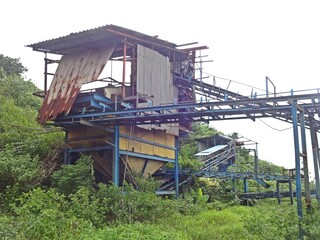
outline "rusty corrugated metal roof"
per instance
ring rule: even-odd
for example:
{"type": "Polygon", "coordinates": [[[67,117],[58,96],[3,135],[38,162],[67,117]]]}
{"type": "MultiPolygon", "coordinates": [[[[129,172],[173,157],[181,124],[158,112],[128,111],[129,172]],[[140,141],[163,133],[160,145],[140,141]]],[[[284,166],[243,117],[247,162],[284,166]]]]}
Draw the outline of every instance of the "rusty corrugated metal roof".
{"type": "Polygon", "coordinates": [[[58,67],[48,92],[39,111],[38,120],[41,123],[55,119],[58,115],[63,113],[68,114],[74,102],[80,91],[82,84],[96,80],[99,76],[114,50],[115,46],[111,46],[98,49],[91,49],[67,55],[62,56],[58,67]]]}
{"type": "Polygon", "coordinates": [[[129,38],[140,39],[167,47],[171,48],[175,48],[178,46],[176,44],[160,39],[154,36],[147,35],[142,33],[125,28],[114,25],[107,25],[99,27],[74,33],[68,35],[53,39],[32,44],[26,46],[34,49],[32,50],[63,55],[74,53],[85,48],[100,48],[105,46],[111,44],[119,42],[126,36],[129,38]]]}

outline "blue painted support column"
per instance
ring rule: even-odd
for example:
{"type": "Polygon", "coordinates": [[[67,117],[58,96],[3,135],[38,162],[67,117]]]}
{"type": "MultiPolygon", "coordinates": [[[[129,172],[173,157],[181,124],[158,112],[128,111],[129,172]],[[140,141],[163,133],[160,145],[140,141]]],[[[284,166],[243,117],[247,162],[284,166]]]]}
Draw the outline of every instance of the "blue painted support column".
{"type": "Polygon", "coordinates": [[[248,183],[246,178],[243,179],[244,187],[244,192],[247,193],[248,191],[248,183]]]}
{"type": "Polygon", "coordinates": [[[179,170],[178,155],[178,151],[179,145],[178,138],[176,135],[175,140],[175,158],[174,173],[175,189],[176,194],[176,198],[180,197],[179,196],[179,170]]]}
{"type": "Polygon", "coordinates": [[[294,138],[295,158],[295,163],[296,183],[296,189],[297,209],[299,221],[299,239],[303,239],[303,231],[301,226],[302,214],[302,209],[301,188],[301,177],[300,156],[299,140],[298,127],[298,119],[297,106],[297,102],[293,101],[291,105],[292,105],[292,114],[293,134],[294,138]]]}
{"type": "Polygon", "coordinates": [[[318,148],[319,150],[317,135],[314,124],[314,119],[310,115],[309,119],[310,125],[310,130],[311,140],[313,155],[314,169],[315,175],[316,189],[316,193],[318,204],[319,206],[320,204],[320,188],[319,165],[319,153],[318,148]]]}
{"type": "Polygon", "coordinates": [[[232,191],[235,192],[236,191],[235,182],[236,181],[235,178],[232,178],[232,191]]]}
{"type": "Polygon", "coordinates": [[[119,126],[115,126],[114,129],[114,142],[113,161],[113,182],[116,187],[120,186],[119,185],[119,157],[120,159],[119,150],[119,126]]]}
{"type": "Polygon", "coordinates": [[[70,154],[68,148],[65,148],[64,151],[64,163],[65,165],[70,164],[70,154]]]}
{"type": "MultiPolygon", "coordinates": [[[[64,149],[64,164],[70,164],[70,154],[67,147],[64,149]]],[[[65,138],[65,142],[66,144],[69,138],[69,135],[67,130],[66,132],[65,138]]]]}
{"type": "Polygon", "coordinates": [[[293,205],[293,198],[292,183],[290,179],[289,183],[289,187],[290,199],[290,204],[293,205]]]}
{"type": "Polygon", "coordinates": [[[310,193],[309,174],[308,164],[307,153],[306,135],[305,126],[305,119],[304,112],[301,112],[300,115],[300,127],[302,151],[301,156],[302,154],[303,162],[304,181],[305,191],[305,201],[307,208],[308,211],[312,210],[311,209],[311,198],[310,193]]]}

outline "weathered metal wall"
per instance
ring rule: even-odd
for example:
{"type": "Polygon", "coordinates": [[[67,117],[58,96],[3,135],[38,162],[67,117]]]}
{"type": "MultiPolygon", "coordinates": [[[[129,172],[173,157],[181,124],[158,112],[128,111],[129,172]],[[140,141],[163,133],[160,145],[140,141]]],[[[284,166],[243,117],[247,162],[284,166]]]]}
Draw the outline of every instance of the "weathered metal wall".
{"type": "MultiPolygon", "coordinates": [[[[145,129],[138,127],[132,127],[122,126],[120,129],[120,134],[128,135],[136,138],[140,138],[146,140],[150,142],[150,144],[137,141],[130,139],[120,137],[119,145],[120,149],[132,152],[146,154],[153,156],[157,156],[174,159],[175,157],[175,151],[171,149],[153,145],[152,142],[164,145],[171,147],[175,147],[175,136],[167,133],[163,130],[149,129],[145,129]]],[[[143,171],[143,175],[147,177],[151,175],[157,171],[161,167],[165,164],[165,162],[159,161],[147,160],[147,159],[128,156],[123,156],[128,162],[129,167],[139,172],[143,171]]]]}
{"type": "MultiPolygon", "coordinates": [[[[138,45],[137,50],[137,92],[141,94],[146,94],[149,96],[153,96],[153,106],[159,106],[168,103],[173,103],[177,97],[177,90],[175,86],[173,86],[173,79],[170,62],[168,58],[153,50],[140,45],[138,45]]],[[[175,135],[179,135],[179,129],[177,124],[162,124],[161,127],[152,126],[152,128],[162,129],[167,131],[167,132],[175,135]]],[[[139,107],[143,107],[143,104],[140,104],[139,107]]]]}
{"type": "MultiPolygon", "coordinates": [[[[163,130],[147,129],[140,128],[136,126],[132,127],[122,126],[119,133],[136,138],[141,138],[149,142],[149,143],[137,141],[129,138],[120,137],[119,146],[120,150],[123,150],[135,153],[147,154],[151,156],[156,156],[173,159],[175,158],[175,151],[171,149],[160,146],[153,145],[152,143],[160,144],[171,147],[175,147],[175,136],[167,133],[163,130]]],[[[66,146],[71,149],[78,148],[84,148],[99,147],[109,145],[111,146],[114,137],[112,133],[100,129],[83,126],[71,129],[68,132],[68,139],[66,143],[66,146]]],[[[166,163],[162,161],[149,160],[145,158],[141,158],[124,155],[120,155],[122,159],[130,169],[133,169],[138,172],[142,172],[145,177],[149,176],[156,172],[161,167],[166,163]]],[[[101,151],[99,152],[95,151],[90,153],[94,160],[95,167],[106,176],[112,176],[112,164],[113,160],[112,151],[101,151]]]]}
{"type": "Polygon", "coordinates": [[[83,84],[89,82],[96,80],[99,76],[114,50],[114,46],[110,46],[102,49],[91,49],[68,55],[64,55],[61,59],[48,92],[40,109],[38,117],[38,121],[41,123],[55,119],[59,114],[63,113],[68,114],[75,100],[78,95],[83,84]]]}

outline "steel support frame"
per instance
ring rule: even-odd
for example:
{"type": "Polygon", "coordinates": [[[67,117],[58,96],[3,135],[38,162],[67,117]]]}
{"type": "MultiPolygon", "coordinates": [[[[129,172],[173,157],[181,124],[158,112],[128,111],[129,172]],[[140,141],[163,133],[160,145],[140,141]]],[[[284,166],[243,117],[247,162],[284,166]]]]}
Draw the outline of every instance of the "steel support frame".
{"type": "Polygon", "coordinates": [[[176,198],[180,197],[179,196],[179,170],[178,155],[179,141],[177,136],[175,136],[175,156],[174,173],[175,189],[176,198]]]}
{"type": "Polygon", "coordinates": [[[87,152],[91,152],[95,151],[108,150],[112,149],[112,146],[108,146],[110,145],[106,146],[93,147],[77,148],[73,148],[67,149],[69,148],[65,149],[69,152],[68,153],[87,152]]]}
{"type": "Polygon", "coordinates": [[[276,183],[276,188],[277,196],[278,204],[282,203],[281,202],[281,196],[280,187],[280,183],[288,183],[289,185],[290,204],[293,205],[293,197],[292,184],[291,180],[277,180],[276,183]]]}
{"type": "Polygon", "coordinates": [[[303,167],[304,177],[305,197],[305,201],[308,211],[312,210],[311,209],[311,204],[310,187],[308,162],[307,153],[306,135],[305,126],[305,117],[303,109],[302,110],[299,115],[300,115],[300,128],[301,142],[301,146],[302,150],[301,155],[303,159],[303,167]]]}
{"type": "Polygon", "coordinates": [[[133,152],[124,150],[118,150],[119,154],[124,155],[132,156],[134,157],[143,158],[151,160],[167,162],[175,163],[175,159],[173,159],[162,157],[146,154],[133,152]]]}
{"type": "Polygon", "coordinates": [[[249,180],[245,178],[243,179],[244,187],[244,192],[247,193],[248,191],[248,181],[246,180],[249,180]]]}
{"type": "Polygon", "coordinates": [[[318,205],[320,205],[320,180],[319,173],[320,169],[319,162],[319,148],[317,134],[314,124],[314,120],[312,116],[309,116],[310,127],[310,131],[312,148],[313,156],[314,170],[315,174],[316,190],[316,198],[317,196],[318,205]]]}
{"type": "Polygon", "coordinates": [[[301,186],[301,176],[300,155],[299,137],[298,126],[298,110],[297,101],[295,100],[291,103],[292,109],[292,113],[293,133],[294,140],[295,156],[295,164],[296,184],[296,192],[297,206],[297,210],[299,221],[299,239],[303,239],[303,232],[301,224],[303,215],[302,208],[301,186]]]}

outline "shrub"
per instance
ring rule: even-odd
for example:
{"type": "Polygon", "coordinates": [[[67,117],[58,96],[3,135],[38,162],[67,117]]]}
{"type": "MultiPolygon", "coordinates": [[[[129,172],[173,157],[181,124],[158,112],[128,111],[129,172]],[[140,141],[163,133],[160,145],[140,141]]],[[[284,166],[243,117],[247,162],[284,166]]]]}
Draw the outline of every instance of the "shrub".
{"type": "Polygon", "coordinates": [[[54,172],[51,176],[53,183],[53,187],[57,189],[61,193],[65,194],[67,196],[70,194],[75,193],[83,187],[92,188],[94,183],[93,167],[93,163],[91,158],[87,156],[82,155],[75,165],[63,165],[61,169],[54,172]]]}

